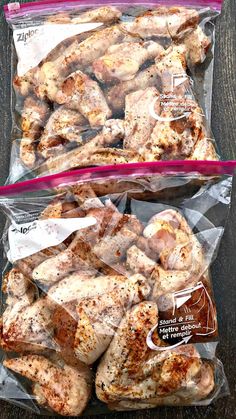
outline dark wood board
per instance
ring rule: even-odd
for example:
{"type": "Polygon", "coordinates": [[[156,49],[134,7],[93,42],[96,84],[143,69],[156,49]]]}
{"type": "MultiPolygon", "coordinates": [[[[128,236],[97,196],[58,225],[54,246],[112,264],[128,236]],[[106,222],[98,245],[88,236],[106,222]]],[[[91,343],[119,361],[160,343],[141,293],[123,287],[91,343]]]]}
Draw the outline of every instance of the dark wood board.
{"type": "MultiPolygon", "coordinates": [[[[212,268],[213,283],[217,303],[220,332],[220,341],[217,352],[218,357],[223,361],[226,374],[228,379],[231,396],[220,399],[208,407],[171,408],[160,408],[153,410],[126,413],[114,413],[110,415],[101,416],[101,418],[128,419],[134,418],[139,419],[223,419],[236,419],[236,413],[236,281],[236,181],[234,181],[232,205],[223,240],[220,248],[218,257],[212,268]]],[[[236,159],[236,43],[236,0],[225,0],[221,17],[217,19],[216,30],[215,64],[213,92],[212,128],[223,159],[236,159]]],[[[1,7],[0,24],[0,181],[2,185],[7,177],[11,144],[10,139],[11,116],[10,105],[10,71],[11,35],[4,18],[1,7]]],[[[0,419],[16,419],[26,416],[30,419],[36,416],[1,400],[0,405],[0,419]]],[[[1,6],[8,2],[1,0],[1,6]]]]}

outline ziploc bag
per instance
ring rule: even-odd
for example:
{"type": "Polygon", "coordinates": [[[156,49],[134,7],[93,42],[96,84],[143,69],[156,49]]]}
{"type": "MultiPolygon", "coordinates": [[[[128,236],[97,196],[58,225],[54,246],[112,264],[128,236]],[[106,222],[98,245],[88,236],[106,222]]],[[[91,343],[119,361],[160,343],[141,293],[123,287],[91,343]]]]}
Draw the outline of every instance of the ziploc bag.
{"type": "Polygon", "coordinates": [[[13,111],[14,119],[11,167],[8,183],[12,183],[27,175],[32,177],[88,166],[148,161],[188,159],[195,160],[217,160],[218,156],[209,125],[211,116],[212,79],[214,56],[214,21],[221,11],[221,0],[183,1],[150,1],[121,2],[95,1],[89,5],[83,1],[21,3],[5,5],[6,18],[12,29],[15,53],[13,59],[13,111]]]}
{"type": "Polygon", "coordinates": [[[0,398],[19,404],[39,413],[45,413],[45,409],[61,415],[97,414],[114,410],[146,409],[166,405],[207,405],[220,396],[228,394],[228,388],[222,365],[215,354],[218,338],[216,306],[211,285],[210,265],[215,260],[229,210],[234,162],[187,162],[183,163],[159,162],[85,169],[50,176],[0,188],[0,206],[7,219],[3,237],[6,260],[2,284],[0,398]]]}

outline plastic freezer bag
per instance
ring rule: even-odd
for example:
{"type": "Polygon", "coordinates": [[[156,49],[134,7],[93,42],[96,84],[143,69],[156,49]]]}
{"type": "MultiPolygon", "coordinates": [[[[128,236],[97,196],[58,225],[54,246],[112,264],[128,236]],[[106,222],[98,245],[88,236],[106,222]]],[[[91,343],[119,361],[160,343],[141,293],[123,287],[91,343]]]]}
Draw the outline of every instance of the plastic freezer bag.
{"type": "Polygon", "coordinates": [[[186,173],[187,165],[164,166],[152,164],[116,166],[116,168],[86,169],[16,184],[0,189],[0,205],[7,218],[3,241],[7,260],[3,275],[2,290],[0,398],[18,403],[37,412],[45,413],[45,408],[62,415],[97,414],[110,411],[152,408],[162,405],[207,405],[219,396],[229,394],[222,365],[215,355],[218,338],[216,307],[211,285],[210,266],[217,254],[229,208],[232,180],[230,164],[192,167],[192,172],[186,173]]]}
{"type": "Polygon", "coordinates": [[[13,112],[14,116],[13,144],[9,182],[14,182],[26,174],[36,176],[87,166],[147,161],[186,159],[197,160],[217,160],[218,156],[209,126],[211,114],[212,80],[214,52],[214,19],[221,11],[221,0],[178,1],[93,2],[89,7],[85,1],[17,3],[5,6],[6,17],[13,30],[14,47],[13,70],[13,112]]]}

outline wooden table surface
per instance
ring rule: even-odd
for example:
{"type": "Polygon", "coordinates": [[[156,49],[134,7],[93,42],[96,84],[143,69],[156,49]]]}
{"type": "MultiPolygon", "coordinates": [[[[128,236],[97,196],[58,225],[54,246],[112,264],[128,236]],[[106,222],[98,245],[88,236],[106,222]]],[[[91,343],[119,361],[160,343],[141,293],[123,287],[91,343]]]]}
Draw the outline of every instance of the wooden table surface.
{"type": "MultiPolygon", "coordinates": [[[[236,280],[236,181],[234,181],[233,196],[230,217],[227,223],[226,229],[217,259],[212,268],[214,290],[217,304],[220,333],[220,340],[217,353],[219,358],[223,361],[231,392],[231,396],[220,399],[208,407],[197,407],[181,408],[177,407],[160,408],[153,410],[125,413],[114,413],[110,415],[100,416],[104,419],[113,417],[115,419],[148,419],[152,418],[161,419],[236,419],[236,413],[236,280]]],[[[225,0],[221,17],[217,19],[216,28],[216,40],[213,96],[212,129],[220,150],[223,159],[236,159],[236,24],[236,0],[225,0]]],[[[10,137],[11,118],[10,103],[10,70],[11,36],[1,10],[0,23],[0,159],[0,181],[2,185],[7,177],[11,142],[10,137]]],[[[36,416],[0,400],[0,419],[17,419],[27,414],[27,418],[30,419],[36,416]]],[[[8,2],[1,0],[1,6],[8,2]]],[[[96,414],[96,418],[101,417],[96,414]]]]}

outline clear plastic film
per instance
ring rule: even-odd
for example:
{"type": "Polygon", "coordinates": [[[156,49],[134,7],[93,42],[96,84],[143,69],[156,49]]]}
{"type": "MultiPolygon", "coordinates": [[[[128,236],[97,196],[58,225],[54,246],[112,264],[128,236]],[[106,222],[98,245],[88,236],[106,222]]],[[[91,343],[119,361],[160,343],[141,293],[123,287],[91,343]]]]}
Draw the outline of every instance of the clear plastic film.
{"type": "Polygon", "coordinates": [[[234,163],[209,162],[197,171],[197,162],[193,162],[191,170],[187,171],[188,163],[181,166],[176,163],[163,168],[160,164],[148,163],[73,171],[0,188],[0,205],[7,218],[3,239],[6,261],[2,284],[1,351],[2,363],[0,369],[0,398],[16,402],[37,412],[45,413],[45,409],[63,415],[97,414],[114,410],[129,410],[153,408],[163,405],[207,405],[220,396],[228,394],[228,388],[222,365],[215,353],[218,340],[217,312],[211,284],[210,266],[215,259],[224,230],[230,204],[234,163]]]}
{"type": "Polygon", "coordinates": [[[215,33],[214,21],[221,9],[221,1],[202,0],[189,2],[185,1],[146,1],[124,2],[94,1],[88,5],[86,1],[19,3],[10,4],[5,7],[6,18],[13,30],[14,49],[13,66],[13,143],[9,183],[28,177],[40,176],[81,167],[149,161],[186,159],[195,160],[215,160],[219,158],[210,128],[215,33]]]}

